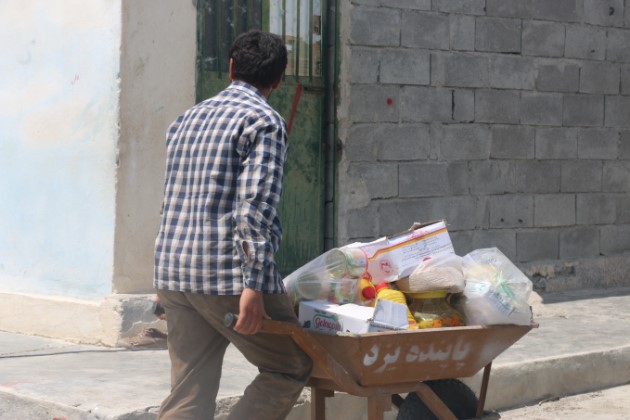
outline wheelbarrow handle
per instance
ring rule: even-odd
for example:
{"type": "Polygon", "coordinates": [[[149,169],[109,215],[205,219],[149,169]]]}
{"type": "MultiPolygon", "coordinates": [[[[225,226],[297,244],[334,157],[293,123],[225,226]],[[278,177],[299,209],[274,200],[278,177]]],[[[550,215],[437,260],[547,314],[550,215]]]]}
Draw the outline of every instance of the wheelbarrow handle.
{"type": "Polygon", "coordinates": [[[230,312],[229,312],[225,314],[224,319],[224,326],[229,329],[233,329],[236,324],[238,320],[238,315],[230,312]]]}
{"type": "MultiPolygon", "coordinates": [[[[301,337],[303,337],[309,334],[297,325],[292,323],[267,319],[263,319],[260,332],[265,333],[288,335],[295,337],[296,335],[301,337]]],[[[224,315],[224,326],[232,330],[238,321],[238,314],[229,312],[224,315]]]]}

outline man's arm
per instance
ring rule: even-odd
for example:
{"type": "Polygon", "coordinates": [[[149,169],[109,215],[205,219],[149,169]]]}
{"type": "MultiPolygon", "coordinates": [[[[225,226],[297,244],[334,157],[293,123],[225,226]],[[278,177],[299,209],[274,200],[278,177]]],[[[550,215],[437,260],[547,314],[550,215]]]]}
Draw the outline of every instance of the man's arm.
{"type": "Polygon", "coordinates": [[[286,132],[284,124],[262,126],[255,131],[255,137],[248,148],[242,149],[247,151],[244,161],[243,170],[238,179],[237,207],[235,212],[236,232],[236,247],[242,260],[243,284],[245,288],[240,301],[240,315],[234,330],[249,335],[256,332],[261,328],[262,319],[268,317],[264,308],[262,293],[269,290],[268,278],[265,278],[265,265],[272,262],[280,239],[273,236],[280,235],[273,231],[274,221],[277,217],[277,210],[281,194],[284,165],[286,154],[286,132]]]}

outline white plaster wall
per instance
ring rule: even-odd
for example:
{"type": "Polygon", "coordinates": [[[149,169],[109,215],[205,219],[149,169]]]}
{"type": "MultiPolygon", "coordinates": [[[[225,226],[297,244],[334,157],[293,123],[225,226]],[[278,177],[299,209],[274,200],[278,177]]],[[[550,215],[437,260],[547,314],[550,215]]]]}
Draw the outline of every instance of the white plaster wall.
{"type": "Polygon", "coordinates": [[[118,125],[118,85],[120,37],[120,2],[111,0],[57,0],[50,2],[31,0],[3,0],[0,4],[0,145],[0,291],[66,296],[97,301],[111,292],[115,214],[115,186],[118,125]]]}
{"type": "Polygon", "coordinates": [[[152,284],[154,243],[159,225],[165,166],[165,134],[169,124],[195,102],[196,48],[196,8],[192,0],[134,0],[123,2],[121,66],[121,78],[119,164],[117,192],[117,217],[115,247],[114,292],[119,293],[136,293],[153,292],[152,284]]]}

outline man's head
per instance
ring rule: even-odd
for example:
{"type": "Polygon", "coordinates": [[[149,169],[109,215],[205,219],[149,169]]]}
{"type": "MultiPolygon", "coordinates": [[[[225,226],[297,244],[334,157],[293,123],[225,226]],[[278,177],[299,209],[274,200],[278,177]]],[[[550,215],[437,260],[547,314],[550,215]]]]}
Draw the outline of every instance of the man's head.
{"type": "Polygon", "coordinates": [[[233,79],[243,81],[262,89],[267,89],[277,84],[280,80],[287,65],[287,50],[281,38],[277,35],[256,30],[252,30],[241,34],[236,38],[230,50],[231,67],[231,75],[233,79]]]}

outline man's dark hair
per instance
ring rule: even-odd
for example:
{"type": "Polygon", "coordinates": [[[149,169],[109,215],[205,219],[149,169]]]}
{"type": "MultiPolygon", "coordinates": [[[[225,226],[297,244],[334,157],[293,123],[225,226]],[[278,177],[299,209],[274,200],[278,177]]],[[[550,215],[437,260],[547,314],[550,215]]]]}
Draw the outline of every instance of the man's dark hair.
{"type": "Polygon", "coordinates": [[[243,81],[259,88],[268,88],[281,77],[287,65],[287,50],[282,38],[277,35],[257,30],[253,30],[240,34],[234,41],[230,50],[230,56],[233,60],[233,75],[234,79],[243,81]]]}

